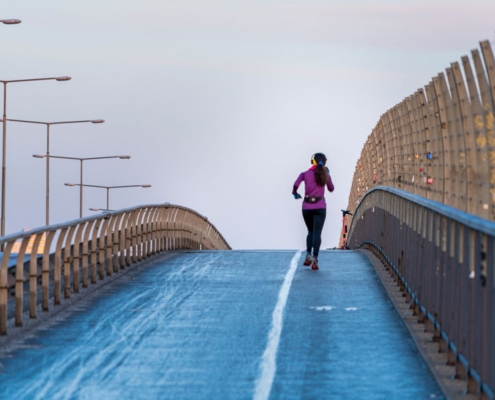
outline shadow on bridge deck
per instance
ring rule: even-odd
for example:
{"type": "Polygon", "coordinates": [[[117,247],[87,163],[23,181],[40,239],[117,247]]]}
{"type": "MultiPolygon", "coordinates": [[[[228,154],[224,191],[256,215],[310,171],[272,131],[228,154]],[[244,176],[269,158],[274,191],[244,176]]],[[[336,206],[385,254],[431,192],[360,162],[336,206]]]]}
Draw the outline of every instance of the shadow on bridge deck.
{"type": "Polygon", "coordinates": [[[99,290],[98,296],[80,302],[48,329],[40,330],[9,358],[1,359],[0,397],[16,399],[222,399],[252,398],[261,385],[265,385],[264,396],[274,398],[422,399],[443,397],[440,390],[413,345],[410,337],[384,291],[368,259],[359,252],[325,251],[320,256],[321,269],[313,272],[299,263],[292,279],[291,264],[295,251],[230,251],[226,252],[196,252],[159,256],[153,264],[134,270],[99,290]],[[273,333],[274,309],[280,305],[283,283],[289,290],[279,340],[268,339],[269,332],[273,333]],[[276,363],[268,369],[268,381],[260,368],[262,357],[271,352],[276,354],[276,363]]]}

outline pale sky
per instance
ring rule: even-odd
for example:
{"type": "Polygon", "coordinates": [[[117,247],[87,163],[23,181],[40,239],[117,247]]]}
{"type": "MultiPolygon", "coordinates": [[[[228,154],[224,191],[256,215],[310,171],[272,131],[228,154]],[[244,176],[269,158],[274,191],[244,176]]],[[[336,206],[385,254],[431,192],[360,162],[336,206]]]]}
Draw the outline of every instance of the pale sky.
{"type": "MultiPolygon", "coordinates": [[[[86,163],[84,183],[102,185],[153,184],[153,188],[112,191],[110,208],[117,209],[137,205],[169,202],[193,208],[210,219],[234,248],[285,249],[303,248],[306,232],[301,213],[301,203],[291,196],[292,185],[299,173],[308,168],[311,155],[316,152],[326,153],[336,192],[326,195],[328,207],[321,248],[336,247],[341,227],[341,209],[346,207],[355,164],[364,142],[382,114],[486,39],[495,40],[495,0],[438,1],[224,0],[107,0],[37,1],[3,0],[0,18],[21,18],[22,24],[14,26],[0,25],[2,41],[1,80],[70,75],[73,79],[68,82],[21,83],[8,85],[7,118],[51,121],[105,118],[104,125],[84,124],[51,128],[51,155],[82,157],[131,154],[131,160],[114,160],[86,163]]],[[[45,164],[31,156],[46,151],[45,127],[8,123],[7,154],[7,234],[45,224],[45,164]]],[[[51,223],[77,219],[79,210],[79,190],[62,185],[66,182],[79,182],[79,165],[75,161],[51,160],[51,223]]],[[[105,207],[105,190],[85,189],[84,215],[91,215],[90,207],[105,207]]]]}

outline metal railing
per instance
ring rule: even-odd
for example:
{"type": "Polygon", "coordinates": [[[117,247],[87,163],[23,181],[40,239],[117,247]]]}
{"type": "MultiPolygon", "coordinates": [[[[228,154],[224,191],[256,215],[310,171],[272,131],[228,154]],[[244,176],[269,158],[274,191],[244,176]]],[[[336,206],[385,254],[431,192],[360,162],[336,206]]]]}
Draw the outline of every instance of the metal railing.
{"type": "Polygon", "coordinates": [[[26,232],[0,237],[0,244],[5,249],[1,257],[0,272],[0,334],[6,335],[9,315],[8,302],[10,298],[15,299],[15,326],[22,326],[24,312],[29,310],[29,318],[35,318],[39,301],[44,312],[49,310],[49,299],[53,296],[53,305],[60,305],[62,293],[65,298],[70,298],[71,293],[79,293],[81,286],[85,288],[97,282],[97,274],[101,280],[132,264],[138,263],[150,256],[163,251],[186,249],[209,250],[230,250],[228,243],[207,218],[188,208],[167,203],[158,205],[144,205],[84,218],[61,224],[47,226],[26,232]],[[15,266],[9,270],[9,261],[15,242],[21,243],[15,266]],[[36,255],[43,237],[45,243],[40,266],[36,255]],[[24,262],[28,245],[32,248],[29,263],[24,262]],[[24,293],[25,285],[29,296],[24,293]]]}
{"type": "Polygon", "coordinates": [[[495,223],[428,199],[393,187],[374,187],[365,194],[357,206],[350,226],[348,244],[353,249],[362,247],[369,248],[390,265],[407,296],[405,300],[414,304],[414,311],[420,322],[424,322],[426,331],[432,332],[434,340],[439,340],[439,351],[448,353],[448,364],[456,366],[456,378],[466,380],[468,392],[483,394],[493,399],[495,384],[495,223]]]}
{"type": "Polygon", "coordinates": [[[479,49],[472,50],[470,57],[464,55],[459,62],[453,62],[445,72],[437,75],[427,84],[384,113],[365,141],[360,157],[357,162],[349,197],[348,209],[352,212],[365,192],[374,187],[383,185],[398,188],[491,220],[495,220],[495,136],[495,58],[489,41],[481,41],[479,49]]]}

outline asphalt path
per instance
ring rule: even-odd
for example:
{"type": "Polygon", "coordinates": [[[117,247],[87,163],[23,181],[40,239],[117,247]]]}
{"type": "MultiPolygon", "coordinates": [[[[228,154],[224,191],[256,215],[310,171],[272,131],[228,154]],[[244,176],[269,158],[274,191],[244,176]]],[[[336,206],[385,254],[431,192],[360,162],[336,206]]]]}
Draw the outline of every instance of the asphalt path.
{"type": "Polygon", "coordinates": [[[357,251],[324,251],[320,256],[320,270],[314,271],[302,266],[303,255],[295,251],[228,251],[181,253],[165,260],[158,257],[155,263],[133,271],[122,278],[100,289],[99,295],[79,305],[77,311],[30,339],[10,357],[1,360],[0,399],[260,399],[422,399],[441,398],[441,392],[416,350],[409,335],[388,298],[367,258],[357,251]]]}

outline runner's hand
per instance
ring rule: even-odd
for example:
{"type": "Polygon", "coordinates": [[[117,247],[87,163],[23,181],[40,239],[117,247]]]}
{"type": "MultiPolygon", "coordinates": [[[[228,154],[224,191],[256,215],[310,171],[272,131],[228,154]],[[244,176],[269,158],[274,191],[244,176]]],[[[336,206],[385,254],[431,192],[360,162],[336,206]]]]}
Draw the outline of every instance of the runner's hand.
{"type": "Polygon", "coordinates": [[[295,200],[296,199],[297,201],[297,199],[301,199],[301,195],[298,194],[298,193],[294,193],[296,194],[293,194],[295,200]]]}

